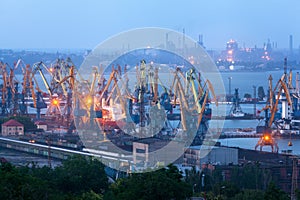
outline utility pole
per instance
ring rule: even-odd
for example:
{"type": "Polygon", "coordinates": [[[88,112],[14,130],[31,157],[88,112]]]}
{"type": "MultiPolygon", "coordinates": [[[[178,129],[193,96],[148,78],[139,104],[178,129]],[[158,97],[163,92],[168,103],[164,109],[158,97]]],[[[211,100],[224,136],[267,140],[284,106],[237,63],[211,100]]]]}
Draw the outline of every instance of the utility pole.
{"type": "Polygon", "coordinates": [[[254,91],[253,98],[254,102],[253,113],[253,118],[256,118],[256,86],[253,86],[253,91],[254,89],[253,93],[254,91]]]}
{"type": "Polygon", "coordinates": [[[229,83],[229,89],[228,100],[231,101],[231,83],[232,77],[228,77],[229,83]]]}
{"type": "Polygon", "coordinates": [[[292,173],[292,180],[291,195],[291,200],[297,200],[296,194],[295,191],[297,188],[297,177],[298,173],[297,164],[298,158],[295,156],[293,156],[292,159],[293,164],[292,173]]]}
{"type": "Polygon", "coordinates": [[[50,137],[49,139],[50,136],[47,137],[48,151],[48,164],[49,168],[53,167],[51,165],[51,150],[50,137]]]}

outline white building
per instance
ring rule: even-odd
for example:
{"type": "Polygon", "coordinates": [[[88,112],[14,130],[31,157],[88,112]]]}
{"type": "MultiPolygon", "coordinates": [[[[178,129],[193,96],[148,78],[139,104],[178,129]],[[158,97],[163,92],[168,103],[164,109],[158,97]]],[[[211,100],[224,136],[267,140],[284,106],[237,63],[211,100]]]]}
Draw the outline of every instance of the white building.
{"type": "Polygon", "coordinates": [[[24,135],[24,125],[15,120],[12,119],[2,124],[2,136],[13,136],[24,135]]]}
{"type": "Polygon", "coordinates": [[[35,124],[35,126],[36,124],[38,129],[44,129],[42,130],[47,131],[47,123],[42,121],[36,121],[35,124]]]}

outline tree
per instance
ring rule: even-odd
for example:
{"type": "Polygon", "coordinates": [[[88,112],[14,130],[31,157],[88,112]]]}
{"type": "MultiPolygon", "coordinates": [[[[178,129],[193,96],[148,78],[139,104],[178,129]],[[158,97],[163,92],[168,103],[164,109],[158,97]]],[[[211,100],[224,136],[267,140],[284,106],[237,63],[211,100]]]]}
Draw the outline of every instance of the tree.
{"type": "Polygon", "coordinates": [[[234,196],[233,200],[251,200],[255,199],[256,200],[264,200],[264,195],[263,191],[259,190],[244,190],[234,196]]]}
{"type": "Polygon", "coordinates": [[[202,191],[200,190],[201,184],[201,175],[199,169],[198,172],[194,166],[191,170],[186,170],[185,182],[186,182],[191,185],[193,186],[193,192],[195,193],[199,193],[202,191]]]}
{"type": "Polygon", "coordinates": [[[128,200],[134,200],[138,199],[149,200],[155,199],[160,200],[177,199],[175,200],[186,199],[192,195],[192,185],[186,183],[182,180],[182,176],[176,167],[172,165],[167,166],[169,167],[158,170],[154,172],[150,172],[137,174],[133,174],[126,178],[120,179],[115,183],[111,185],[109,193],[105,194],[104,199],[108,199],[121,200],[125,199],[128,200]]]}
{"type": "Polygon", "coordinates": [[[249,99],[251,98],[251,94],[247,93],[245,93],[244,96],[244,98],[249,99]]]}
{"type": "Polygon", "coordinates": [[[48,189],[47,184],[45,181],[26,173],[25,174],[23,173],[17,168],[8,163],[5,163],[0,165],[0,199],[47,199],[48,194],[50,194],[50,190],[48,189]]]}
{"type": "Polygon", "coordinates": [[[76,194],[80,194],[84,192],[94,191],[96,193],[103,194],[108,187],[108,179],[105,173],[104,169],[104,165],[99,161],[97,159],[87,158],[80,156],[75,156],[63,162],[62,167],[56,167],[54,171],[54,183],[57,187],[56,189],[66,193],[76,194]]]}
{"type": "Polygon", "coordinates": [[[224,196],[222,197],[227,197],[228,199],[232,199],[236,194],[240,192],[239,187],[235,184],[232,182],[220,182],[222,183],[215,184],[213,188],[213,191],[215,195],[224,196]]]}
{"type": "Polygon", "coordinates": [[[82,194],[81,199],[84,200],[103,200],[103,195],[95,193],[95,192],[91,190],[90,192],[86,192],[82,194]]]}
{"type": "Polygon", "coordinates": [[[108,187],[108,179],[104,170],[104,166],[100,161],[78,156],[69,159],[63,162],[62,166],[53,169],[48,167],[43,167],[41,168],[34,164],[22,167],[15,167],[8,163],[0,163],[0,199],[37,199],[62,200],[66,199],[85,200],[103,200],[103,194],[108,187]]]}
{"type": "Polygon", "coordinates": [[[259,86],[258,89],[258,98],[261,102],[265,96],[266,97],[264,89],[262,86],[259,86]]]}
{"type": "Polygon", "coordinates": [[[281,190],[277,187],[276,186],[273,182],[271,182],[268,187],[264,195],[264,199],[267,200],[287,200],[289,199],[287,194],[283,191],[281,190]]]}

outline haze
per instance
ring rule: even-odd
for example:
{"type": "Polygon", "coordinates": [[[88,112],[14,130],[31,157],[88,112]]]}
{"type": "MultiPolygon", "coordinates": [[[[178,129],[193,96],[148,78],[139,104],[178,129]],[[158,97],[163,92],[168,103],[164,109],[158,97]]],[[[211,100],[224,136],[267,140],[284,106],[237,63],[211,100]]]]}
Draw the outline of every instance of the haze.
{"type": "Polygon", "coordinates": [[[103,1],[93,0],[80,1],[62,0],[41,1],[33,0],[0,0],[1,9],[0,16],[1,23],[0,40],[0,48],[53,48],[62,49],[93,48],[101,42],[111,36],[130,29],[145,27],[158,27],[174,29],[181,32],[184,28],[187,35],[197,40],[199,34],[203,34],[204,44],[208,49],[224,49],[226,42],[230,39],[236,39],[241,46],[253,47],[254,45],[261,46],[269,39],[273,42],[277,42],[278,48],[288,48],[289,35],[293,35],[294,41],[294,48],[299,48],[300,42],[300,28],[299,23],[300,1],[296,0],[281,1],[277,0],[253,0],[249,1],[231,0],[211,0],[203,1],[199,0],[183,1],[166,0],[162,1],[116,0],[103,1]]]}

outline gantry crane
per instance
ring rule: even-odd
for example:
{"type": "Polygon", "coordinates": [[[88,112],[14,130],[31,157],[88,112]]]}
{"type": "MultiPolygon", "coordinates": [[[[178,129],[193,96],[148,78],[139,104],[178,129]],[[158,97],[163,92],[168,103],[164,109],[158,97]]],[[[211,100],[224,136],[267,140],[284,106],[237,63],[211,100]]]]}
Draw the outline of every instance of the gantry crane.
{"type": "Polygon", "coordinates": [[[47,91],[49,95],[49,98],[50,102],[47,109],[46,114],[46,115],[50,116],[54,116],[59,118],[61,117],[61,113],[60,102],[57,94],[54,93],[52,88],[50,87],[46,78],[43,72],[41,67],[42,67],[48,71],[48,69],[46,65],[43,62],[33,63],[33,70],[34,70],[33,74],[35,74],[37,72],[41,73],[40,74],[47,91]]]}
{"type": "MultiPolygon", "coordinates": [[[[42,77],[42,79],[46,81],[47,82],[40,68],[40,63],[33,65],[33,69],[30,78],[30,91],[31,89],[33,103],[30,106],[34,108],[36,108],[36,119],[39,120],[41,119],[41,109],[46,108],[47,108],[47,104],[45,102],[43,98],[43,93],[39,86],[39,84],[35,77],[37,71],[39,71],[42,77]],[[33,83],[35,83],[35,88],[33,87],[33,83]],[[36,89],[36,93],[35,91],[34,89],[36,89]]],[[[47,88],[47,84],[46,85],[47,88]]]]}
{"type": "Polygon", "coordinates": [[[1,90],[2,94],[1,105],[1,115],[4,116],[8,114],[7,103],[7,75],[6,64],[5,64],[1,62],[0,65],[0,70],[2,71],[0,71],[3,81],[1,90]]]}
{"type": "MultiPolygon", "coordinates": [[[[98,71],[97,67],[93,67],[93,77],[91,82],[87,80],[82,79],[79,75],[80,79],[80,80],[75,79],[71,78],[70,80],[71,86],[72,84],[73,90],[72,88],[74,95],[73,100],[75,103],[74,114],[74,118],[78,127],[83,128],[90,128],[94,126],[94,123],[97,113],[95,113],[95,108],[98,104],[97,100],[95,103],[95,85],[99,77],[98,71]]],[[[73,74],[73,78],[74,76],[74,69],[69,73],[73,74]]]]}
{"type": "MultiPolygon", "coordinates": [[[[195,125],[194,129],[196,133],[196,137],[202,137],[200,133],[202,131],[201,126],[207,126],[204,122],[208,120],[207,119],[203,121],[203,117],[209,109],[207,105],[208,103],[209,94],[210,94],[218,106],[216,99],[213,87],[210,81],[206,80],[203,87],[200,82],[200,79],[195,72],[195,69],[191,69],[187,72],[185,78],[180,69],[176,69],[174,76],[173,83],[172,81],[171,91],[173,91],[174,102],[174,106],[177,106],[177,102],[179,102],[180,110],[180,119],[183,131],[187,131],[191,129],[190,125],[191,126],[195,125]]],[[[171,114],[175,116],[175,113],[171,114]]]]}
{"type": "Polygon", "coordinates": [[[269,79],[269,96],[266,107],[263,108],[262,111],[265,111],[265,126],[261,127],[257,126],[257,132],[263,134],[262,136],[257,143],[255,147],[255,151],[260,145],[260,149],[261,151],[264,146],[271,146],[272,150],[272,152],[278,152],[278,147],[277,143],[272,134],[272,125],[274,122],[276,112],[277,114],[279,100],[284,98],[287,102],[289,106],[292,106],[292,102],[290,96],[290,94],[283,77],[278,81],[273,91],[272,88],[272,76],[270,76],[269,79]],[[275,94],[275,103],[273,100],[275,94]],[[268,111],[270,111],[270,115],[269,117],[268,111]]]}

